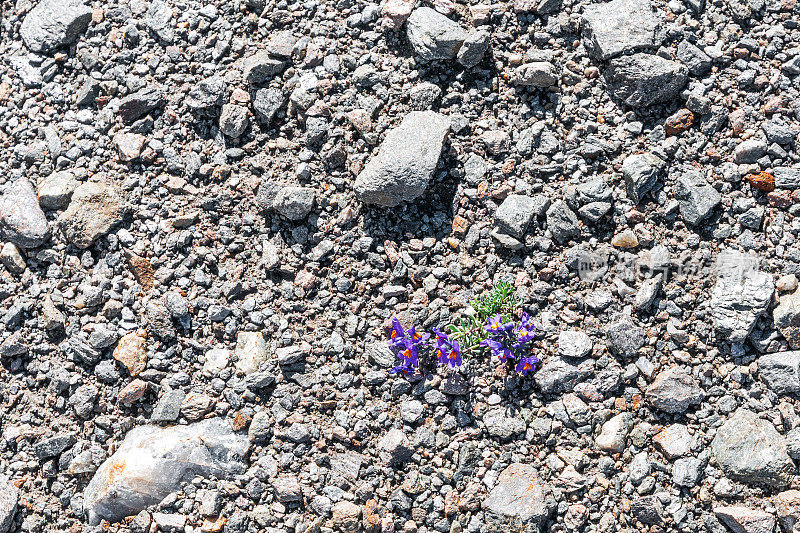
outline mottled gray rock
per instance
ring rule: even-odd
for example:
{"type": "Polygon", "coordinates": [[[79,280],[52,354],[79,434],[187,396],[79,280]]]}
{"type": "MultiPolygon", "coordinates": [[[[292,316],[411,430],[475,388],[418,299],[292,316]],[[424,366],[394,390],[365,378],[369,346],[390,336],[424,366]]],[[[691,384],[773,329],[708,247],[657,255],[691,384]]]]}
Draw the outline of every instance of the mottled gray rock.
{"type": "Polygon", "coordinates": [[[383,454],[387,462],[392,463],[404,463],[410,459],[413,454],[413,449],[409,440],[400,429],[392,428],[383,436],[378,444],[378,448],[383,454]]]}
{"type": "Polygon", "coordinates": [[[467,37],[467,33],[458,23],[429,7],[419,7],[413,11],[406,24],[406,33],[409,41],[416,53],[425,60],[445,60],[455,58],[459,49],[467,37]]]}
{"type": "Polygon", "coordinates": [[[457,59],[460,64],[466,68],[472,68],[479,64],[488,49],[491,42],[491,37],[489,33],[483,30],[477,30],[468,34],[458,51],[457,55],[457,59]]]}
{"type": "Polygon", "coordinates": [[[158,401],[154,407],[150,419],[151,422],[158,423],[168,423],[176,421],[180,415],[181,407],[186,395],[182,390],[174,389],[165,392],[158,401]]]}
{"type": "Polygon", "coordinates": [[[0,533],[11,533],[18,502],[18,491],[9,479],[0,476],[0,533]]]}
{"type": "Polygon", "coordinates": [[[482,505],[486,515],[485,520],[489,532],[494,533],[513,531],[521,533],[537,533],[544,530],[545,524],[555,509],[555,503],[550,495],[552,489],[541,480],[534,466],[515,462],[500,473],[497,484],[491,490],[482,505]]]}
{"type": "Polygon", "coordinates": [[[677,50],[677,57],[688,69],[691,74],[695,76],[700,76],[706,73],[712,68],[712,59],[699,48],[687,40],[684,40],[679,43],[677,50]]]}
{"type": "Polygon", "coordinates": [[[525,430],[525,424],[523,420],[514,416],[507,416],[503,409],[496,409],[488,412],[483,418],[483,421],[489,434],[493,437],[503,440],[509,439],[515,435],[523,434],[525,430]]]}
{"type": "Polygon", "coordinates": [[[272,208],[290,220],[300,220],[306,218],[313,208],[316,196],[316,191],[310,188],[295,186],[282,187],[276,195],[272,203],[272,208]]]}
{"type": "Polygon", "coordinates": [[[530,86],[540,88],[546,88],[556,85],[558,80],[556,67],[552,63],[540,61],[542,62],[532,62],[521,65],[515,69],[513,76],[513,82],[518,85],[525,86],[530,86]]]}
{"type": "Polygon", "coordinates": [[[653,439],[653,445],[670,460],[687,455],[688,455],[694,442],[694,438],[689,433],[687,427],[683,424],[673,424],[660,431],[653,439]]]}
{"type": "Polygon", "coordinates": [[[194,109],[203,110],[216,107],[222,104],[225,91],[225,80],[220,76],[213,76],[202,80],[191,88],[185,100],[186,105],[194,109]]]}
{"type": "Polygon", "coordinates": [[[759,376],[765,384],[777,394],[782,395],[800,393],[800,351],[789,351],[764,355],[758,359],[758,364],[759,376]]]}
{"type": "Polygon", "coordinates": [[[281,90],[274,88],[263,88],[256,91],[252,101],[253,108],[257,117],[261,123],[270,126],[279,110],[282,108],[286,101],[286,97],[281,90]]]}
{"type": "Polygon", "coordinates": [[[689,488],[695,487],[701,479],[703,465],[699,459],[692,457],[679,458],[673,462],[672,473],[673,482],[678,486],[689,488]]]}
{"type": "Polygon", "coordinates": [[[59,226],[69,241],[80,248],[89,248],[96,240],[110,232],[113,227],[121,222],[130,210],[121,190],[109,181],[99,179],[95,181],[85,182],[75,189],[69,206],[61,215],[58,220],[59,226]]]}
{"type": "Polygon", "coordinates": [[[766,154],[767,148],[767,144],[763,139],[755,138],[750,138],[739,143],[734,150],[734,159],[736,163],[743,164],[748,164],[755,163],[766,154]]]}
{"type": "Polygon", "coordinates": [[[34,447],[34,452],[39,459],[42,460],[58,456],[67,449],[75,444],[77,440],[74,434],[65,434],[61,435],[57,435],[37,442],[34,447]]]}
{"type": "Polygon", "coordinates": [[[779,304],[773,311],[773,319],[775,326],[782,334],[792,348],[796,349],[800,349],[800,290],[791,295],[785,295],[781,296],[779,304]]]}
{"type": "Polygon", "coordinates": [[[584,380],[590,375],[590,371],[582,368],[580,364],[572,364],[560,357],[552,357],[545,360],[541,367],[536,373],[534,377],[536,384],[544,394],[554,394],[560,392],[571,390],[577,383],[584,380]]]}
{"type": "Polygon", "coordinates": [[[500,205],[495,213],[495,222],[500,230],[514,237],[519,238],[523,237],[527,230],[529,225],[536,215],[539,210],[539,204],[536,199],[525,195],[511,194],[500,205]]]}
{"type": "Polygon", "coordinates": [[[741,408],[722,426],[718,430],[710,446],[718,464],[728,476],[746,483],[761,483],[778,486],[786,485],[788,472],[794,469],[794,465],[788,455],[785,441],[769,421],[759,418],[755,413],[741,408]]]}
{"type": "Polygon", "coordinates": [[[282,60],[270,56],[268,52],[262,50],[245,58],[242,63],[243,75],[246,81],[251,84],[260,84],[265,82],[282,72],[286,67],[286,62],[282,60]]]}
{"type": "Polygon", "coordinates": [[[206,477],[214,476],[222,479],[245,472],[245,458],[249,445],[248,438],[233,432],[227,422],[219,419],[211,419],[190,425],[165,428],[154,426],[140,426],[129,431],[118,450],[102,464],[84,491],[84,507],[91,523],[96,524],[100,519],[116,522],[162,500],[166,496],[179,488],[180,484],[197,476],[206,477]]]}
{"type": "Polygon", "coordinates": [[[690,226],[695,226],[712,214],[713,210],[721,201],[721,196],[714,187],[710,185],[696,168],[686,166],[678,179],[674,189],[675,198],[678,199],[681,216],[690,226]]]}
{"type": "Polygon", "coordinates": [[[614,96],[634,108],[642,108],[657,104],[669,102],[676,98],[684,87],[688,78],[688,71],[686,67],[679,63],[654,55],[640,53],[629,56],[623,56],[611,60],[603,73],[607,86],[614,96]]]}
{"type": "Polygon", "coordinates": [[[562,356],[572,358],[581,358],[585,357],[591,353],[593,348],[593,343],[591,338],[585,333],[581,331],[571,330],[565,330],[560,333],[558,339],[558,346],[559,352],[562,356]]]}
{"type": "Polygon", "coordinates": [[[625,180],[628,197],[636,204],[640,203],[645,195],[652,189],[660,177],[662,177],[666,164],[661,158],[654,154],[650,153],[644,153],[642,154],[634,154],[625,158],[622,165],[622,172],[625,180]]]}
{"type": "Polygon", "coordinates": [[[798,524],[800,526],[800,491],[792,489],[781,492],[772,498],[772,503],[776,508],[778,520],[782,531],[786,533],[793,532],[798,524]]]}
{"type": "Polygon", "coordinates": [[[582,30],[583,44],[590,56],[595,59],[604,61],[625,53],[657,47],[663,40],[660,30],[661,20],[649,0],[613,0],[609,2],[590,4],[584,9],[582,20],[582,30]]]}
{"type": "Polygon", "coordinates": [[[773,277],[758,270],[758,261],[755,257],[742,253],[728,250],[719,254],[716,264],[717,282],[712,292],[711,308],[711,317],[718,335],[723,339],[736,343],[743,343],[754,326],[756,321],[767,309],[772,299],[774,288],[773,277]]]}
{"type": "Polygon", "coordinates": [[[450,120],[446,116],[430,111],[414,111],[405,116],[401,124],[387,133],[377,155],[368,162],[357,178],[355,184],[356,195],[365,203],[386,207],[393,207],[405,202],[412,201],[423,194],[435,170],[444,145],[444,141],[450,128],[450,120]]]}
{"type": "Polygon", "coordinates": [[[631,510],[636,519],[646,525],[663,524],[663,506],[660,501],[656,496],[651,495],[637,498],[631,502],[631,510]]]}
{"type": "Polygon", "coordinates": [[[700,404],[702,397],[702,392],[696,380],[681,367],[674,367],[660,373],[646,391],[646,398],[656,409],[672,414],[685,412],[692,405],[700,404]]]}
{"type": "Polygon", "coordinates": [[[20,36],[28,49],[38,53],[48,53],[57,48],[68,45],[76,41],[87,29],[92,17],[92,9],[78,0],[40,0],[36,5],[25,17],[19,29],[20,36]]]}
{"type": "Polygon", "coordinates": [[[778,188],[794,190],[800,189],[800,168],[780,167],[774,169],[775,187],[778,188]]]}
{"type": "Polygon", "coordinates": [[[219,119],[219,125],[220,131],[228,137],[237,138],[244,134],[249,124],[248,112],[246,107],[238,104],[224,104],[219,119]]]}
{"type": "Polygon", "coordinates": [[[40,206],[36,193],[28,180],[23,177],[15,180],[4,187],[0,193],[0,228],[3,238],[22,248],[31,248],[43,245],[49,235],[49,228],[47,220],[40,206]]]}
{"type": "Polygon", "coordinates": [[[775,516],[762,510],[741,506],[719,506],[714,508],[714,513],[719,520],[733,533],[771,533],[775,530],[776,520],[775,516]]]}
{"type": "Polygon", "coordinates": [[[72,195],[78,183],[71,171],[59,171],[53,173],[38,182],[37,192],[39,203],[44,209],[63,209],[68,205],[72,195]]]}
{"type": "Polygon", "coordinates": [[[557,241],[563,242],[581,235],[580,222],[575,214],[563,200],[557,200],[547,209],[546,216],[547,227],[557,241]]]}
{"type": "Polygon", "coordinates": [[[595,442],[599,449],[612,453],[621,453],[625,447],[626,441],[631,428],[632,421],[630,413],[620,413],[604,423],[598,436],[596,437],[595,442]]]}
{"type": "Polygon", "coordinates": [[[608,326],[606,330],[606,336],[609,350],[614,354],[624,358],[629,359],[635,356],[639,349],[643,347],[647,342],[647,337],[644,330],[640,327],[635,325],[629,318],[624,318],[608,326]]]}

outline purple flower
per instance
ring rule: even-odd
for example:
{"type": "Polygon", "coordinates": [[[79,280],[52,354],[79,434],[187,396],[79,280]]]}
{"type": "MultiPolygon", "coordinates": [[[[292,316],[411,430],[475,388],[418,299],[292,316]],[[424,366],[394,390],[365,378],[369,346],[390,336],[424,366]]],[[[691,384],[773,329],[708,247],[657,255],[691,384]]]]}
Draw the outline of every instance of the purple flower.
{"type": "Polygon", "coordinates": [[[440,365],[448,365],[454,368],[461,366],[462,362],[460,347],[457,341],[451,340],[447,334],[437,329],[434,329],[437,342],[435,354],[440,365]]]}
{"type": "Polygon", "coordinates": [[[392,317],[392,328],[390,332],[390,337],[389,342],[390,346],[395,347],[399,347],[403,345],[404,340],[406,337],[406,333],[402,326],[397,317],[392,317]]]}
{"type": "Polygon", "coordinates": [[[505,363],[508,359],[514,359],[514,354],[510,348],[506,346],[503,342],[491,339],[484,339],[479,345],[489,347],[492,354],[497,356],[501,363],[505,363]]]}
{"type": "Polygon", "coordinates": [[[414,325],[407,331],[407,336],[411,343],[418,347],[420,347],[424,343],[430,338],[430,334],[424,333],[417,333],[414,325]]]}
{"type": "Polygon", "coordinates": [[[527,375],[528,373],[534,371],[536,366],[539,362],[539,359],[533,355],[526,357],[522,357],[517,364],[515,370],[523,375],[527,375]]]}
{"type": "Polygon", "coordinates": [[[514,348],[520,348],[534,339],[535,333],[535,326],[529,319],[528,313],[523,313],[521,320],[514,329],[516,343],[514,344],[514,348]]]}
{"type": "Polygon", "coordinates": [[[513,323],[503,323],[502,315],[498,314],[493,317],[490,317],[488,323],[482,328],[486,331],[493,335],[498,336],[502,335],[507,332],[513,328],[513,323]]]}
{"type": "Polygon", "coordinates": [[[401,361],[400,365],[395,367],[390,370],[390,373],[395,373],[402,372],[407,374],[415,371],[418,365],[418,348],[410,339],[406,338],[404,340],[404,348],[400,349],[397,354],[401,361]]]}

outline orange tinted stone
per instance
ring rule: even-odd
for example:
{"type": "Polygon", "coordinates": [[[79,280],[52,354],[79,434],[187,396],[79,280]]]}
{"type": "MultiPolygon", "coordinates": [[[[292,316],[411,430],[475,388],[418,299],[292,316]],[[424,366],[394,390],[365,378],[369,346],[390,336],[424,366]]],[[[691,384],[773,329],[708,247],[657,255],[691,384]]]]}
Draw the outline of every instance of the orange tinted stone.
{"type": "Polygon", "coordinates": [[[664,125],[665,131],[667,135],[676,135],[689,129],[695,122],[696,115],[687,109],[681,109],[671,116],[667,118],[664,125]]]}
{"type": "Polygon", "coordinates": [[[767,172],[759,172],[761,173],[748,175],[745,179],[753,187],[761,191],[770,192],[775,189],[775,180],[773,175],[767,172]]]}

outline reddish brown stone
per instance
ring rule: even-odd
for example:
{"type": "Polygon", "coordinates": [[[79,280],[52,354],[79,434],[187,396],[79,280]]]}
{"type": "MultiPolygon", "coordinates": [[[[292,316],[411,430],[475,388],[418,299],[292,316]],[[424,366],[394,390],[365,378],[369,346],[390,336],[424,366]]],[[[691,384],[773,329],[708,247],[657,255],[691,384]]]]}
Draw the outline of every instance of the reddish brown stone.
{"type": "Polygon", "coordinates": [[[665,131],[667,135],[677,135],[689,129],[694,123],[696,118],[695,114],[687,109],[681,109],[671,116],[667,118],[664,125],[665,131]]]}
{"type": "Polygon", "coordinates": [[[148,384],[140,379],[136,379],[121,390],[118,396],[119,401],[124,404],[129,406],[142,398],[148,389],[148,384]]]}
{"type": "Polygon", "coordinates": [[[452,226],[452,230],[454,234],[460,235],[465,233],[469,227],[469,221],[460,215],[456,215],[453,219],[452,226]]]}
{"type": "Polygon", "coordinates": [[[768,193],[767,198],[771,206],[778,208],[783,209],[790,207],[794,202],[791,192],[787,190],[776,190],[768,193]]]}
{"type": "Polygon", "coordinates": [[[775,180],[773,175],[767,172],[759,172],[761,173],[748,175],[745,179],[751,186],[761,191],[770,192],[775,189],[775,180]]]}

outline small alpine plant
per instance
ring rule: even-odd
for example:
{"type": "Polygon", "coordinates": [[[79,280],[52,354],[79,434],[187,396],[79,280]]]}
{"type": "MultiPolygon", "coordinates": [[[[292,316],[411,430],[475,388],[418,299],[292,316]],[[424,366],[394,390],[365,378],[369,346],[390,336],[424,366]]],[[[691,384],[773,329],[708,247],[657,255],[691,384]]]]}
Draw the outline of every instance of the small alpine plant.
{"type": "Polygon", "coordinates": [[[389,336],[389,346],[401,362],[389,372],[413,374],[420,368],[420,361],[435,358],[438,365],[453,369],[461,367],[467,355],[471,356],[486,350],[502,364],[510,361],[515,362],[515,370],[524,376],[535,371],[539,359],[531,353],[532,343],[535,336],[535,326],[527,313],[523,312],[520,319],[514,323],[513,318],[516,305],[512,285],[502,281],[482,298],[472,301],[473,314],[463,318],[448,327],[450,334],[435,328],[433,339],[430,334],[417,332],[414,326],[405,331],[397,317],[392,318],[392,326],[389,336]]]}

